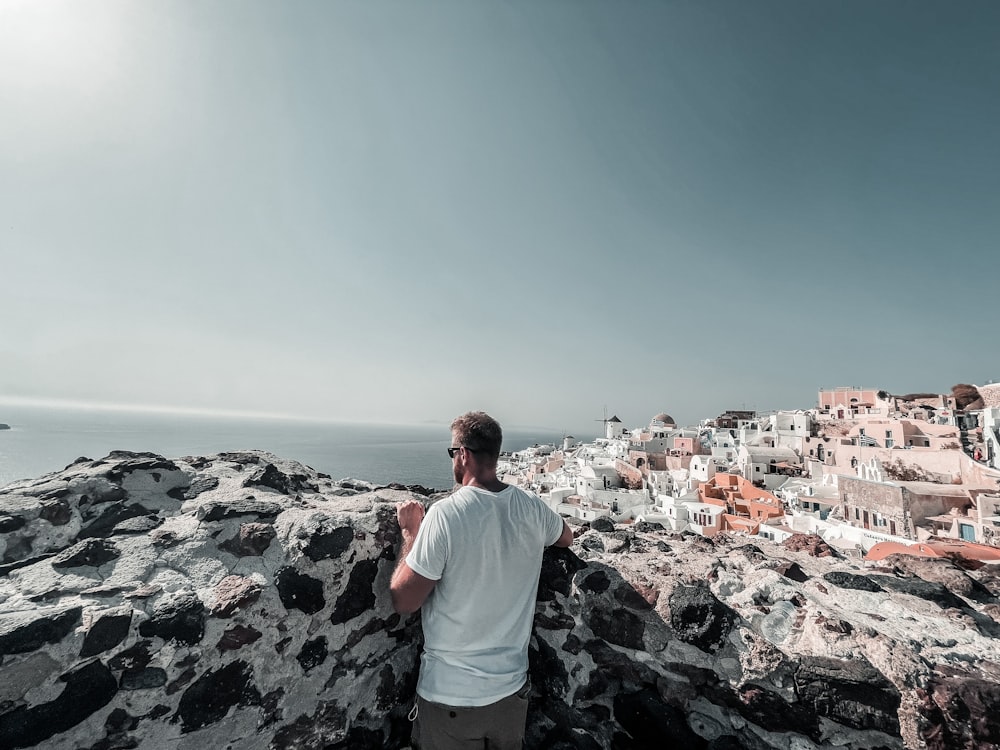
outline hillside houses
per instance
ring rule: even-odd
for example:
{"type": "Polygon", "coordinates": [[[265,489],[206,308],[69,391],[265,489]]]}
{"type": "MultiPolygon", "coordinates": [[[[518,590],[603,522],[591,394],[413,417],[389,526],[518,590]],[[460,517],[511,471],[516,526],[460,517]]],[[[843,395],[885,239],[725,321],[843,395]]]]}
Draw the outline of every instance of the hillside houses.
{"type": "Polygon", "coordinates": [[[553,509],[586,522],[605,515],[618,522],[655,521],[674,531],[704,534],[741,533],[779,539],[796,532],[817,533],[848,554],[863,554],[879,542],[909,547],[938,539],[1000,545],[1000,388],[989,393],[996,403],[974,411],[959,409],[955,396],[919,394],[900,397],[875,388],[850,387],[819,390],[816,408],[762,413],[733,409],[693,427],[679,427],[667,412],[658,413],[645,425],[628,429],[616,416],[604,421],[604,435],[591,442],[551,450],[540,447],[509,456],[503,468],[504,480],[534,489],[553,509]]]}

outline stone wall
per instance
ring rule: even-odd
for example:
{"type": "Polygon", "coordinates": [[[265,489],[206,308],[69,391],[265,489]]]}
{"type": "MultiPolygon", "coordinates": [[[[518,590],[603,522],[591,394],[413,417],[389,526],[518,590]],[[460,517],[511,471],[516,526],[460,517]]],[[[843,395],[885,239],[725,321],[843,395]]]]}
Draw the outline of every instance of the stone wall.
{"type": "MultiPolygon", "coordinates": [[[[402,618],[393,612],[386,592],[398,545],[393,503],[426,492],[329,478],[269,454],[250,452],[171,460],[149,454],[116,453],[98,461],[82,459],[58,474],[0,488],[0,747],[230,749],[405,748],[420,641],[419,615],[402,618]]],[[[747,538],[679,536],[649,524],[617,525],[605,519],[580,528],[573,549],[547,551],[541,572],[530,669],[533,682],[528,748],[922,748],[991,747],[1000,740],[1000,625],[1000,574],[962,571],[946,561],[888,560],[871,569],[838,559],[816,538],[794,537],[786,548],[747,538]]]]}

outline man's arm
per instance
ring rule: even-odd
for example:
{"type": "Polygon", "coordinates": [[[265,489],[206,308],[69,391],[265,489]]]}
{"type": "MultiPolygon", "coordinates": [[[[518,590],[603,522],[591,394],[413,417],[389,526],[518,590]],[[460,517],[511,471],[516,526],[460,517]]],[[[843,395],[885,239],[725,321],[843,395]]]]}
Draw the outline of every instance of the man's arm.
{"type": "Polygon", "coordinates": [[[414,612],[420,608],[436,584],[435,580],[429,579],[413,571],[405,562],[408,555],[412,548],[424,515],[424,507],[420,502],[412,500],[397,504],[397,519],[401,528],[402,542],[396,567],[391,578],[390,593],[394,608],[399,614],[408,614],[414,612]]]}
{"type": "Polygon", "coordinates": [[[565,548],[571,546],[574,538],[572,530],[564,520],[562,532],[559,538],[554,542],[552,546],[565,548]]]}

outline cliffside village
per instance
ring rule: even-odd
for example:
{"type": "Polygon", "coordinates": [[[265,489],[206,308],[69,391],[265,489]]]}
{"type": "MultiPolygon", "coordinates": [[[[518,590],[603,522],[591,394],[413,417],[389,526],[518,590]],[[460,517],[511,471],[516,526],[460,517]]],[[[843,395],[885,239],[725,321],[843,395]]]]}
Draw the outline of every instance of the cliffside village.
{"type": "Polygon", "coordinates": [[[653,416],[648,425],[627,429],[617,416],[604,420],[605,436],[585,444],[568,435],[561,446],[540,445],[501,457],[503,481],[530,488],[562,515],[590,522],[605,516],[618,523],[655,522],[677,532],[688,531],[707,536],[730,532],[781,541],[796,533],[815,533],[846,555],[878,559],[894,552],[1000,562],[1000,385],[955,386],[951,395],[915,394],[897,396],[872,388],[842,387],[820,390],[815,409],[771,412],[728,411],[695,427],[678,427],[666,412],[653,416]]]}

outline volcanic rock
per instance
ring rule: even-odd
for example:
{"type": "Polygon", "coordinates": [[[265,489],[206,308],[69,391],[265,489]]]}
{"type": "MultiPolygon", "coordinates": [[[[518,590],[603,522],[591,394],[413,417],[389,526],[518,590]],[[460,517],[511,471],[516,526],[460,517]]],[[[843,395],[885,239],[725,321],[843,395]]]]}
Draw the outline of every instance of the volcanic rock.
{"type": "MultiPolygon", "coordinates": [[[[0,487],[0,748],[43,747],[55,750],[184,747],[299,749],[402,750],[410,745],[409,721],[421,647],[420,617],[395,614],[386,591],[400,548],[394,503],[413,498],[428,501],[421,489],[332,478],[262,451],[176,459],[129,451],[75,462],[59,473],[0,487]]],[[[756,537],[668,535],[656,524],[583,524],[571,549],[549,549],[543,557],[529,654],[532,689],[525,747],[529,750],[588,750],[673,747],[730,748],[988,748],[1000,744],[1000,580],[990,566],[970,572],[943,560],[888,558],[875,566],[837,556],[819,537],[799,535],[780,546],[756,537]]]]}

